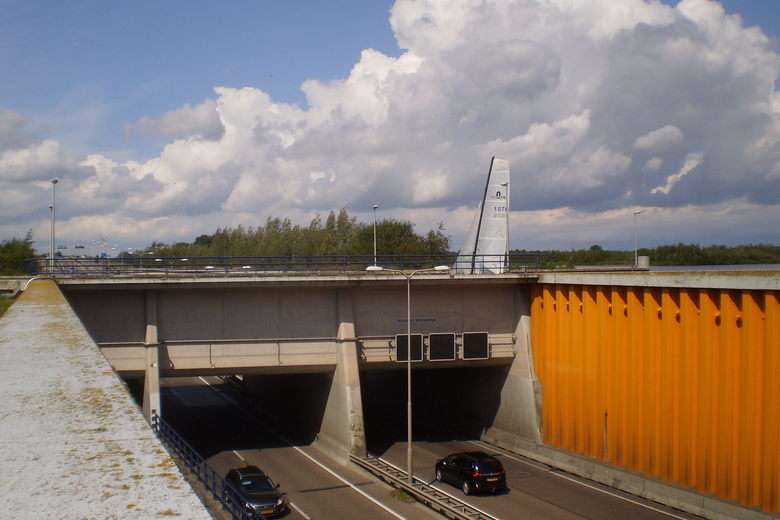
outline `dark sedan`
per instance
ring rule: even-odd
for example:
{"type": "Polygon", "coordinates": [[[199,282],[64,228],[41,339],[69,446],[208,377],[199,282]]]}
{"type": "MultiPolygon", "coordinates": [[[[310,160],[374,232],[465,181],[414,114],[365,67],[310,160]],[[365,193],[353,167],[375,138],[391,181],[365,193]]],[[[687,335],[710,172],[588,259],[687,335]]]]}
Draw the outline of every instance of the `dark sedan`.
{"type": "Polygon", "coordinates": [[[446,482],[461,488],[464,494],[469,495],[475,492],[488,492],[495,493],[507,491],[505,470],[499,460],[494,457],[483,452],[465,452],[452,454],[438,461],[435,467],[436,481],[446,482]]]}
{"type": "Polygon", "coordinates": [[[233,469],[229,471],[226,477],[227,482],[231,485],[234,491],[231,499],[250,514],[255,514],[267,517],[282,515],[288,511],[287,501],[284,494],[279,491],[279,485],[274,483],[262,470],[255,466],[245,466],[247,467],[233,469]]]}

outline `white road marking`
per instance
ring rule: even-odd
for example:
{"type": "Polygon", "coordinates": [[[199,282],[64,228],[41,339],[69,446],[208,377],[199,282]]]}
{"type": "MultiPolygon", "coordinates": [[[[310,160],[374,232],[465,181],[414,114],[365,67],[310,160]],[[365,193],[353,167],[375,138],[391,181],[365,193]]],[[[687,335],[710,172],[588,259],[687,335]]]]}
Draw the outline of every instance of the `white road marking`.
{"type": "Polygon", "coordinates": [[[302,516],[307,520],[311,520],[311,517],[310,517],[302,510],[296,505],[292,502],[290,500],[289,505],[294,509],[302,516]]]}
{"type": "MultiPolygon", "coordinates": [[[[314,463],[349,487],[387,512],[400,520],[407,520],[407,519],[358,488],[353,484],[325,465],[292,443],[277,432],[270,428],[265,427],[272,433],[291,447],[314,463]]],[[[221,398],[237,407],[252,419],[257,420],[252,414],[245,409],[241,404],[234,401],[220,392],[209,383],[204,378],[199,376],[199,379],[215,391],[221,398]]]]}
{"type": "MultiPolygon", "coordinates": [[[[463,499],[455,496],[446,491],[439,486],[432,486],[438,491],[448,496],[453,499],[458,501],[467,503],[470,507],[484,515],[489,518],[492,518],[498,520],[498,518],[491,514],[485,511],[478,508],[470,502],[463,499]]],[[[395,468],[400,471],[406,471],[389,461],[383,458],[379,457],[378,459],[395,468]]],[[[425,482],[424,480],[415,475],[412,476],[420,482],[425,482]]]]}
{"type": "Polygon", "coordinates": [[[246,459],[239,453],[235,450],[232,450],[233,454],[235,454],[237,458],[239,458],[242,462],[246,462],[246,459]]]}
{"type": "Polygon", "coordinates": [[[549,467],[541,467],[540,465],[531,463],[514,456],[503,450],[498,450],[486,444],[473,441],[466,441],[472,444],[494,452],[513,460],[542,470],[547,472],[547,473],[591,489],[634,504],[639,506],[659,513],[679,520],[689,520],[689,519],[649,505],[587,483],[553,470],[549,467]]]}

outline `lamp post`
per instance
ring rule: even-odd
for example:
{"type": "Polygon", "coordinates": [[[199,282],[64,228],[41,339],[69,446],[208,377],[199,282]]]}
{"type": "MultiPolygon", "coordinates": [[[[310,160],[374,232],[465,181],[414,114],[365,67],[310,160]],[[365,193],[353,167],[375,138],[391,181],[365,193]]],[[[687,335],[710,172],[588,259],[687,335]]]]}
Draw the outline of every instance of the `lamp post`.
{"type": "Polygon", "coordinates": [[[634,269],[638,268],[638,230],[637,223],[638,215],[641,214],[641,210],[634,210],[633,213],[634,240],[634,269]]]}
{"type": "Polygon", "coordinates": [[[407,474],[408,472],[407,480],[409,484],[413,484],[413,454],[412,441],[413,437],[412,432],[412,389],[411,366],[412,351],[411,336],[411,298],[410,294],[411,280],[416,274],[427,272],[436,272],[449,271],[449,266],[445,265],[441,265],[431,268],[419,269],[407,274],[403,271],[394,269],[387,269],[376,265],[366,267],[366,271],[373,272],[387,272],[401,275],[405,277],[407,282],[407,474]]]}
{"type": "Polygon", "coordinates": [[[54,272],[54,257],[56,248],[55,243],[56,236],[55,233],[56,209],[56,185],[59,181],[59,179],[55,177],[50,181],[52,185],[52,202],[50,206],[50,244],[49,267],[50,274],[54,272]]]}
{"type": "Polygon", "coordinates": [[[373,206],[373,245],[374,261],[373,265],[377,267],[377,226],[376,211],[379,207],[379,205],[375,204],[373,206]]]}

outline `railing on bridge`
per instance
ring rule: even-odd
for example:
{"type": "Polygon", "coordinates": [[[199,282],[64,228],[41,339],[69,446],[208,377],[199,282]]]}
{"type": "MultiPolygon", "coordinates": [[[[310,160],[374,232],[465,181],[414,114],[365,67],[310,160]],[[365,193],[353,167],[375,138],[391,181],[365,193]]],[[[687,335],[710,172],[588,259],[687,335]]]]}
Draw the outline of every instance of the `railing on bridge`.
{"type": "Polygon", "coordinates": [[[261,520],[266,518],[258,512],[250,511],[245,508],[236,489],[212,469],[205,459],[178,434],[174,428],[160,418],[157,414],[153,412],[151,423],[152,429],[168,449],[185,464],[190,471],[202,482],[207,489],[222,505],[225,511],[229,512],[234,520],[261,520]]]}
{"type": "MultiPolygon", "coordinates": [[[[314,272],[353,272],[364,271],[367,266],[374,265],[374,257],[370,255],[338,256],[264,256],[246,257],[234,256],[212,257],[157,257],[150,255],[140,255],[114,258],[91,258],[65,257],[57,258],[52,262],[45,258],[32,259],[28,261],[28,269],[31,274],[45,274],[59,276],[101,276],[151,274],[163,275],[190,274],[199,276],[207,275],[314,272]]],[[[540,268],[542,256],[537,253],[513,253],[509,255],[458,255],[454,253],[438,255],[381,255],[376,258],[376,265],[390,269],[408,270],[431,267],[438,265],[449,265],[454,272],[477,274],[496,274],[502,272],[522,272],[540,268]],[[499,270],[496,265],[504,265],[499,270]]]]}
{"type": "Polygon", "coordinates": [[[358,457],[350,454],[351,461],[376,476],[383,481],[398,489],[402,490],[417,500],[446,517],[455,520],[498,520],[497,518],[482,510],[414,476],[412,484],[408,483],[408,472],[380,458],[370,457],[358,457]]]}

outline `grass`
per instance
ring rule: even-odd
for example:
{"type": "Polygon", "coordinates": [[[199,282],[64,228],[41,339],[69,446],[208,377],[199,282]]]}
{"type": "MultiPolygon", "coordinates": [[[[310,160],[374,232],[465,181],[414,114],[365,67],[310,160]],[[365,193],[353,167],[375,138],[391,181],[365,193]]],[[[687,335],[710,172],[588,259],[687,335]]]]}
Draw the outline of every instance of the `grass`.
{"type": "Polygon", "coordinates": [[[390,494],[392,498],[407,503],[412,503],[416,500],[413,497],[403,490],[398,489],[394,489],[390,494]]]}
{"type": "Polygon", "coordinates": [[[0,296],[0,318],[4,314],[7,309],[13,304],[14,300],[14,299],[2,296],[0,296]]]}

